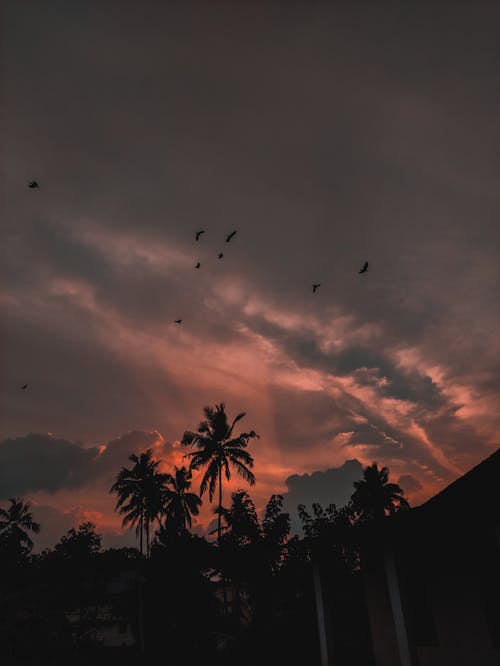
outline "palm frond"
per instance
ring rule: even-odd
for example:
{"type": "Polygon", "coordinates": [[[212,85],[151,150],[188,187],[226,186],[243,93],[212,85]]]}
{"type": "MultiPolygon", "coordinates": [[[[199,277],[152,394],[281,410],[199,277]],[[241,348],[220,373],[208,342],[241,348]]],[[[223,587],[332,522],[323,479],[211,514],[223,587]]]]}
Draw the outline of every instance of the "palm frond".
{"type": "Polygon", "coordinates": [[[244,479],[251,485],[255,485],[255,475],[242,463],[236,460],[231,460],[232,464],[236,469],[239,475],[244,479]]]}

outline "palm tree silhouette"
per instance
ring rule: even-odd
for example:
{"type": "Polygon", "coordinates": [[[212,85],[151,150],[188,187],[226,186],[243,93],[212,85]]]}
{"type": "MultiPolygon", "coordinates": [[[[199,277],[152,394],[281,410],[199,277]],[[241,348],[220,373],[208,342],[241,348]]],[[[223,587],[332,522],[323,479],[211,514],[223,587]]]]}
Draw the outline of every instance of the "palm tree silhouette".
{"type": "Polygon", "coordinates": [[[393,483],[389,483],[389,470],[386,466],[379,469],[377,463],[373,463],[371,466],[367,466],[364,470],[362,480],[354,482],[355,491],[351,497],[353,505],[361,520],[368,520],[373,519],[379,521],[388,513],[393,514],[400,510],[404,510],[409,508],[409,503],[404,497],[404,492],[398,484],[393,483]]]}
{"type": "Polygon", "coordinates": [[[0,508],[0,534],[2,538],[8,545],[16,547],[16,549],[22,552],[28,552],[33,548],[33,543],[27,532],[28,531],[38,534],[41,528],[40,524],[33,520],[33,516],[30,510],[30,504],[26,502],[21,498],[9,498],[10,506],[6,509],[0,508]]]}
{"type": "Polygon", "coordinates": [[[171,487],[166,490],[163,509],[162,511],[167,523],[167,527],[170,525],[174,530],[183,532],[192,527],[192,516],[197,516],[202,502],[199,496],[192,492],[188,492],[191,485],[192,472],[184,466],[180,468],[175,466],[174,470],[174,475],[167,475],[167,482],[171,487]]]}
{"type": "Polygon", "coordinates": [[[231,467],[251,485],[255,485],[255,477],[249,468],[253,467],[254,461],[249,452],[245,450],[249,440],[259,436],[253,431],[240,433],[237,437],[233,437],[233,430],[236,423],[244,417],[246,413],[239,413],[229,426],[224,403],[216,404],[215,408],[209,407],[204,408],[205,419],[199,424],[197,432],[185,431],[181,442],[187,446],[192,446],[198,449],[185,455],[191,458],[190,469],[206,468],[200,487],[200,497],[208,488],[211,503],[217,484],[219,489],[217,543],[220,544],[221,534],[222,496],[222,475],[223,469],[227,480],[231,479],[231,467]]]}
{"type": "Polygon", "coordinates": [[[161,521],[162,505],[165,495],[165,485],[169,476],[158,471],[160,461],[152,458],[152,449],[148,449],[145,453],[141,453],[139,457],[135,454],[130,455],[129,460],[135,464],[131,469],[123,467],[118,474],[115,482],[109,492],[118,494],[118,500],[115,508],[123,517],[122,526],[131,525],[136,527],[136,533],[139,537],[141,556],[143,552],[143,536],[146,535],[146,556],[149,556],[149,532],[151,523],[155,520],[161,521]]]}

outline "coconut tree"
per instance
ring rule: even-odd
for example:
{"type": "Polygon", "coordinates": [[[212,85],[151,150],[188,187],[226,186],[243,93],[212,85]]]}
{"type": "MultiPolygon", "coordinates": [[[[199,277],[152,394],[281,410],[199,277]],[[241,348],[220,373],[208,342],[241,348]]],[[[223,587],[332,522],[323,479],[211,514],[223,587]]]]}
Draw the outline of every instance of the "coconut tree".
{"type": "Polygon", "coordinates": [[[123,526],[131,525],[136,527],[136,533],[139,537],[141,556],[143,552],[143,538],[146,537],[146,555],[149,556],[149,543],[150,525],[156,520],[160,523],[163,502],[165,494],[165,485],[168,480],[168,475],[159,472],[158,468],[161,461],[153,459],[152,448],[139,455],[133,454],[128,459],[135,464],[131,469],[124,467],[118,474],[115,482],[111,488],[109,493],[116,493],[118,498],[115,510],[125,517],[122,522],[123,526]]]}
{"type": "Polygon", "coordinates": [[[249,468],[253,468],[253,458],[246,449],[249,440],[259,436],[253,431],[243,432],[236,436],[233,435],[235,424],[246,416],[245,412],[239,413],[229,425],[224,403],[215,404],[215,408],[209,407],[204,408],[205,419],[199,424],[197,431],[185,431],[181,442],[187,446],[192,446],[195,450],[185,455],[190,458],[190,469],[206,468],[200,486],[200,496],[203,496],[208,487],[210,502],[212,502],[217,484],[219,493],[218,504],[218,515],[217,540],[220,545],[221,533],[222,499],[222,477],[223,471],[227,480],[231,479],[231,467],[245,480],[251,485],[255,485],[255,476],[249,468]]]}
{"type": "Polygon", "coordinates": [[[184,531],[191,528],[192,524],[192,516],[197,516],[202,502],[199,496],[192,492],[188,492],[191,486],[192,471],[184,466],[180,468],[174,466],[174,475],[167,475],[167,483],[169,487],[166,489],[162,512],[166,522],[167,526],[171,526],[175,531],[184,531]]]}
{"type": "Polygon", "coordinates": [[[9,498],[10,505],[5,509],[0,507],[0,537],[8,548],[13,548],[19,553],[28,553],[33,548],[33,543],[28,534],[29,531],[38,534],[41,528],[39,523],[34,521],[30,508],[30,504],[26,502],[21,498],[9,498]]]}
{"type": "Polygon", "coordinates": [[[408,509],[410,505],[404,496],[404,492],[401,487],[397,484],[389,482],[389,470],[386,466],[379,469],[376,462],[364,469],[362,480],[354,482],[355,491],[351,497],[353,505],[361,520],[368,520],[373,519],[378,521],[382,519],[387,513],[392,514],[398,511],[408,509]]]}

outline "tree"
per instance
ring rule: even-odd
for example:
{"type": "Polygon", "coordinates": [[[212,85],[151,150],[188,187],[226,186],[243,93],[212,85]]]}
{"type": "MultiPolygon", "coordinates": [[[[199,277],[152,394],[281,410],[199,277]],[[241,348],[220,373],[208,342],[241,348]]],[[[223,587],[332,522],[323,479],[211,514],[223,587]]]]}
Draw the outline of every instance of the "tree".
{"type": "Polygon", "coordinates": [[[283,504],[283,495],[272,494],[266,506],[262,523],[262,536],[267,553],[267,556],[271,566],[271,570],[276,573],[284,557],[284,547],[287,541],[290,531],[290,514],[282,512],[283,504]]]}
{"type": "Polygon", "coordinates": [[[10,505],[5,509],[0,507],[0,538],[7,551],[17,557],[21,557],[28,554],[31,550],[33,546],[33,542],[29,536],[28,531],[38,534],[41,528],[40,524],[33,520],[33,516],[30,510],[30,504],[26,502],[21,498],[9,498],[10,505]]]}
{"type": "Polygon", "coordinates": [[[231,476],[231,467],[251,485],[255,485],[255,477],[249,468],[253,468],[253,459],[249,452],[245,450],[249,440],[259,436],[253,431],[240,433],[237,437],[233,437],[233,431],[235,424],[245,416],[244,412],[238,414],[229,426],[224,403],[220,403],[214,407],[204,407],[205,419],[199,424],[197,432],[185,431],[182,440],[183,445],[194,447],[196,450],[186,454],[191,458],[190,469],[206,468],[200,487],[200,497],[208,489],[211,503],[218,483],[219,492],[217,540],[220,544],[221,534],[222,500],[222,474],[224,470],[227,481],[231,476]]]}
{"type": "Polygon", "coordinates": [[[371,466],[367,466],[364,470],[362,480],[354,482],[355,491],[351,497],[354,507],[362,521],[371,520],[381,520],[387,513],[392,514],[401,510],[405,510],[409,508],[409,504],[404,496],[404,492],[399,485],[389,482],[389,470],[386,466],[379,469],[377,463],[373,463],[371,466]]]}
{"type": "Polygon", "coordinates": [[[89,521],[78,526],[77,530],[71,528],[54,547],[55,553],[65,558],[77,561],[97,554],[102,550],[102,536],[96,532],[96,528],[95,524],[89,521]]]}
{"type": "Polygon", "coordinates": [[[242,547],[258,541],[260,537],[260,528],[256,511],[255,506],[253,502],[246,491],[238,490],[231,495],[232,502],[230,508],[220,507],[216,507],[215,512],[224,520],[225,525],[220,528],[224,533],[222,537],[225,541],[230,541],[233,545],[242,547]]]}
{"type": "Polygon", "coordinates": [[[165,494],[164,505],[162,511],[165,518],[167,530],[171,529],[176,532],[182,532],[192,527],[192,516],[197,516],[202,502],[200,498],[194,493],[188,491],[191,485],[192,471],[183,466],[183,468],[174,467],[174,475],[167,475],[167,482],[171,487],[166,489],[165,494]]]}
{"type": "Polygon", "coordinates": [[[310,552],[313,547],[316,552],[327,553],[332,564],[343,564],[351,573],[359,567],[359,550],[356,544],[356,540],[351,538],[352,533],[359,521],[358,514],[352,501],[341,508],[332,503],[325,508],[318,503],[312,503],[312,515],[307,511],[305,505],[298,504],[298,513],[306,539],[306,544],[310,552]]]}
{"type": "Polygon", "coordinates": [[[124,516],[122,524],[136,526],[136,532],[140,540],[140,551],[143,555],[143,535],[146,534],[146,555],[149,556],[149,531],[151,523],[156,520],[160,521],[165,495],[165,486],[169,476],[158,471],[160,461],[152,458],[152,449],[148,449],[145,453],[141,453],[140,457],[133,453],[128,459],[135,465],[130,469],[124,467],[118,474],[115,482],[111,488],[109,493],[116,493],[118,498],[115,510],[124,516]]]}

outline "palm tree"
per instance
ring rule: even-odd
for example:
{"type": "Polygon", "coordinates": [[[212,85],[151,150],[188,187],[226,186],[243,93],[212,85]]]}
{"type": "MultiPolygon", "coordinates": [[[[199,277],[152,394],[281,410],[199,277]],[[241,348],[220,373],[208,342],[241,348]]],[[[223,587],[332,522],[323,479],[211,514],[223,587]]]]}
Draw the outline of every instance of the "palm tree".
{"type": "Polygon", "coordinates": [[[192,516],[197,516],[202,502],[199,496],[192,492],[188,492],[191,485],[192,472],[184,466],[180,468],[174,467],[174,475],[167,475],[167,482],[171,487],[166,490],[163,509],[163,515],[165,516],[167,527],[170,525],[174,530],[183,532],[192,527],[192,516]]]}
{"type": "Polygon", "coordinates": [[[354,507],[359,515],[361,520],[366,520],[373,519],[379,521],[388,513],[393,514],[398,511],[408,509],[410,505],[404,496],[404,492],[398,484],[393,483],[389,483],[389,470],[386,466],[379,469],[377,463],[373,463],[371,466],[367,466],[364,470],[362,480],[354,482],[355,491],[351,497],[354,507]]]}
{"type": "Polygon", "coordinates": [[[118,499],[115,509],[124,516],[122,525],[136,525],[136,533],[139,537],[141,556],[143,553],[143,535],[146,535],[146,555],[149,556],[149,534],[150,524],[156,520],[160,521],[165,491],[165,486],[169,475],[163,474],[158,471],[158,467],[161,461],[152,459],[152,449],[148,449],[145,453],[141,453],[139,458],[136,454],[129,455],[129,460],[135,464],[131,469],[122,468],[109,492],[118,494],[118,499]]]}
{"type": "Polygon", "coordinates": [[[9,498],[10,506],[6,509],[0,508],[0,535],[7,545],[16,547],[21,552],[28,552],[33,548],[33,543],[28,535],[27,530],[36,534],[40,533],[41,525],[33,520],[33,516],[30,510],[30,504],[26,502],[21,498],[9,498]]]}
{"type": "Polygon", "coordinates": [[[253,459],[249,452],[245,450],[249,440],[259,436],[253,431],[240,433],[237,437],[233,437],[233,431],[235,424],[245,416],[245,412],[237,414],[230,426],[223,402],[214,407],[204,407],[205,419],[199,424],[197,432],[185,431],[181,442],[187,446],[192,446],[198,449],[186,455],[191,458],[190,469],[206,468],[200,487],[200,497],[208,488],[211,503],[217,484],[219,491],[217,540],[220,545],[221,531],[222,491],[222,475],[223,469],[227,480],[231,478],[231,467],[251,485],[255,485],[255,477],[249,468],[253,467],[253,459]]]}

